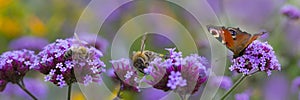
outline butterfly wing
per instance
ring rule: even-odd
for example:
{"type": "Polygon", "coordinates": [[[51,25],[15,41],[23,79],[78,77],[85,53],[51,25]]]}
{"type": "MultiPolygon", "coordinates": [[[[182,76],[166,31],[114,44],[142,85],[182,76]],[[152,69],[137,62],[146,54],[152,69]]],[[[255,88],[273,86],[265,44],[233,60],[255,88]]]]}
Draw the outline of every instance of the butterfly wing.
{"type": "Polygon", "coordinates": [[[264,32],[257,34],[252,35],[246,32],[241,31],[239,28],[235,28],[229,27],[228,28],[217,26],[207,26],[208,30],[214,37],[225,45],[229,49],[234,53],[234,57],[237,57],[241,55],[247,46],[262,35],[264,34],[264,32]]]}
{"type": "Polygon", "coordinates": [[[234,45],[232,49],[233,49],[234,57],[236,57],[240,55],[240,52],[241,54],[243,50],[248,46],[250,42],[249,41],[251,38],[251,34],[248,34],[250,33],[240,31],[239,29],[234,28],[232,29],[228,29],[230,30],[234,30],[236,32],[236,36],[234,37],[236,37],[234,41],[234,45]]]}
{"type": "Polygon", "coordinates": [[[209,32],[219,41],[225,45],[230,49],[234,46],[233,41],[234,43],[234,40],[228,31],[227,32],[225,27],[215,26],[207,26],[209,32]]]}
{"type": "MultiPolygon", "coordinates": [[[[234,57],[238,57],[238,56],[242,55],[242,54],[244,51],[248,46],[250,44],[255,40],[257,39],[265,33],[266,32],[262,32],[257,34],[252,35],[248,33],[251,37],[247,39],[242,40],[241,38],[240,42],[236,41],[237,42],[236,45],[237,43],[236,50],[238,51],[235,51],[234,56],[234,57]]],[[[244,37],[245,39],[245,36],[239,36],[243,38],[244,37]]]]}
{"type": "Polygon", "coordinates": [[[208,27],[207,25],[207,28],[210,34],[211,33],[213,36],[214,37],[219,41],[224,44],[225,42],[224,38],[225,40],[224,32],[221,30],[225,27],[213,26],[209,25],[208,27]]]}
{"type": "Polygon", "coordinates": [[[260,33],[252,35],[251,39],[248,41],[248,45],[252,43],[252,42],[260,37],[266,33],[268,32],[260,32],[260,33]]]}
{"type": "Polygon", "coordinates": [[[245,38],[249,38],[252,36],[246,37],[243,35],[238,35],[239,38],[241,38],[241,39],[237,39],[237,35],[236,34],[232,34],[232,32],[231,32],[226,28],[222,26],[207,26],[209,32],[218,40],[225,45],[227,45],[225,46],[233,52],[238,51],[235,49],[237,49],[236,47],[238,42],[236,41],[242,41],[240,40],[245,38]]]}

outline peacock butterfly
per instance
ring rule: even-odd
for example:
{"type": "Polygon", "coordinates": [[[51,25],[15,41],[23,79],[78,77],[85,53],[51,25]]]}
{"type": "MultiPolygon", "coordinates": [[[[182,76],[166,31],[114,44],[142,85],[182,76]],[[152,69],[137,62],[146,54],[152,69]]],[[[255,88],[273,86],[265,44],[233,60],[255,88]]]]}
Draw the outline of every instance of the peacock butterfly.
{"type": "Polygon", "coordinates": [[[261,36],[267,32],[261,32],[257,34],[254,34],[252,35],[246,32],[241,31],[239,28],[228,27],[220,26],[216,26],[208,25],[207,28],[209,32],[210,33],[218,40],[225,45],[229,49],[234,53],[233,57],[235,58],[241,56],[244,52],[244,51],[248,46],[250,44],[255,40],[259,38],[261,36]]]}

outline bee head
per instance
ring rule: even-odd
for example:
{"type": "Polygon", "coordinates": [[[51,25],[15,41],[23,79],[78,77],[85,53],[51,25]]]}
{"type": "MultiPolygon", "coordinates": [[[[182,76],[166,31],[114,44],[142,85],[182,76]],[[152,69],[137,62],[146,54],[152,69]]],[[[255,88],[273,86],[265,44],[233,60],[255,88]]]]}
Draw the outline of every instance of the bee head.
{"type": "Polygon", "coordinates": [[[148,65],[149,67],[148,59],[146,55],[144,53],[146,52],[141,53],[143,52],[137,51],[139,52],[134,52],[132,57],[133,65],[133,66],[141,72],[144,73],[143,69],[144,71],[144,67],[145,69],[148,65]]]}

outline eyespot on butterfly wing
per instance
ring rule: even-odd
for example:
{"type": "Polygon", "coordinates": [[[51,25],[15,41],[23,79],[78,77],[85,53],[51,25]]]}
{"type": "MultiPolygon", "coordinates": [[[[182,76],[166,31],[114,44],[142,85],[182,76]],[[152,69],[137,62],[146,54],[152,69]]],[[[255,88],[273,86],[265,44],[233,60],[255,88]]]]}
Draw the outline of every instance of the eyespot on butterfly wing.
{"type": "Polygon", "coordinates": [[[261,36],[267,32],[263,32],[256,34],[252,35],[247,32],[242,31],[238,28],[229,27],[219,26],[208,25],[207,28],[210,34],[211,34],[219,41],[225,45],[226,45],[226,47],[234,53],[233,57],[235,58],[241,56],[244,52],[244,51],[248,46],[250,44],[255,40],[259,38],[261,36]]]}

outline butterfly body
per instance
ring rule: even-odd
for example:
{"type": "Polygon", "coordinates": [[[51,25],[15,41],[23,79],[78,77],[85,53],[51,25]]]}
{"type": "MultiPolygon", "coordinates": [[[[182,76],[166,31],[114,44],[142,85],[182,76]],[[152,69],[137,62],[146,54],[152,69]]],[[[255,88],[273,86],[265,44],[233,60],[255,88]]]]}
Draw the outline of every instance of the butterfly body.
{"type": "Polygon", "coordinates": [[[264,34],[266,32],[257,33],[259,34],[254,34],[252,35],[246,32],[242,31],[238,28],[229,27],[219,26],[214,26],[208,25],[210,26],[207,26],[208,31],[218,40],[225,45],[226,45],[226,47],[234,53],[233,57],[235,58],[241,56],[244,52],[244,51],[248,46],[250,44],[255,40],[264,34]]]}

